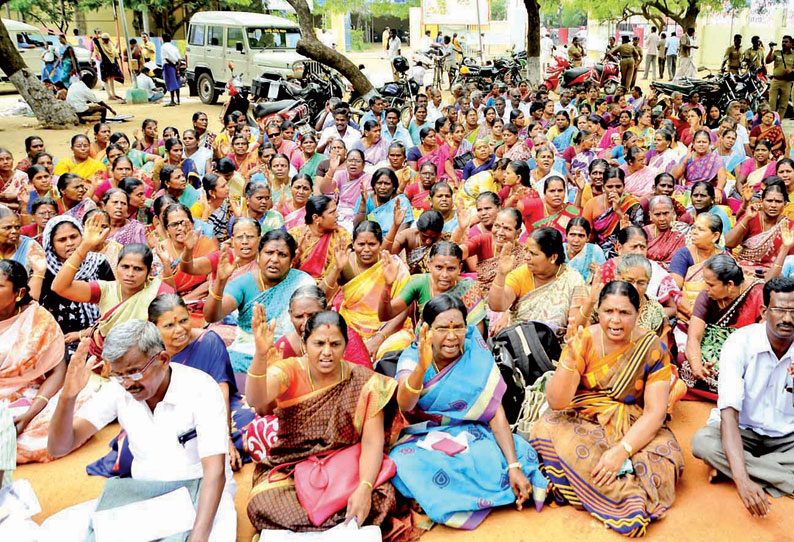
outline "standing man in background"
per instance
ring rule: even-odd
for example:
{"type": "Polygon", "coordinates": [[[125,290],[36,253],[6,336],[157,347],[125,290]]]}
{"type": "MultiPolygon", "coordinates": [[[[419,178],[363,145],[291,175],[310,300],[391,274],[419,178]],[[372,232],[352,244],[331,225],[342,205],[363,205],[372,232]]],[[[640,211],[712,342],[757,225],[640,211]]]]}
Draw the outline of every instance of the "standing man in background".
{"type": "Polygon", "coordinates": [[[389,45],[390,33],[390,29],[387,25],[384,30],[382,34],[382,38],[384,58],[388,58],[389,45]]]}
{"type": "Polygon", "coordinates": [[[741,45],[742,37],[739,33],[733,36],[733,45],[728,47],[725,52],[722,64],[722,69],[724,69],[726,65],[729,72],[735,75],[738,75],[742,57],[741,45]]]}
{"type": "Polygon", "coordinates": [[[649,68],[650,66],[652,68],[653,76],[653,80],[657,79],[656,73],[658,48],[660,39],[657,33],[657,29],[654,25],[651,29],[651,33],[645,38],[645,66],[644,79],[648,80],[649,68]]]}
{"type": "Polygon", "coordinates": [[[673,80],[677,69],[677,63],[680,41],[676,34],[674,33],[667,39],[666,52],[667,61],[666,61],[669,80],[673,80]]]}
{"type": "Polygon", "coordinates": [[[774,62],[773,69],[773,75],[769,90],[769,104],[771,109],[778,112],[781,120],[785,119],[785,115],[791,95],[792,87],[792,83],[794,80],[794,52],[792,52],[792,38],[789,34],[782,37],[781,50],[774,50],[775,43],[769,42],[770,50],[765,60],[766,63],[774,62]]]}
{"type": "Polygon", "coordinates": [[[746,65],[747,69],[753,73],[756,73],[764,67],[764,47],[758,35],[751,38],[751,47],[747,49],[744,53],[743,59],[746,65]]]}
{"type": "Polygon", "coordinates": [[[696,45],[695,36],[695,29],[691,26],[682,37],[680,43],[680,64],[674,78],[697,78],[697,71],[692,58],[692,50],[700,48],[696,45]]]}
{"type": "Polygon", "coordinates": [[[666,45],[667,41],[666,37],[666,33],[662,32],[658,44],[657,51],[659,71],[659,79],[663,79],[666,62],[666,45]]]}
{"type": "Polygon", "coordinates": [[[543,74],[545,74],[547,67],[551,64],[554,45],[553,41],[549,35],[548,31],[544,31],[540,41],[541,63],[541,70],[543,74]]]}
{"type": "Polygon", "coordinates": [[[621,37],[622,44],[610,50],[610,53],[618,55],[620,59],[619,65],[620,67],[621,85],[624,89],[628,89],[631,83],[635,68],[635,52],[634,48],[630,42],[628,34],[621,37]]]}
{"type": "Polygon", "coordinates": [[[155,61],[156,57],[156,48],[154,44],[150,39],[149,34],[144,32],[141,35],[142,40],[141,49],[144,64],[155,61]]]}
{"type": "Polygon", "coordinates": [[[636,82],[640,69],[643,56],[643,52],[642,48],[639,43],[639,37],[635,35],[632,39],[632,45],[634,48],[634,54],[635,68],[632,77],[629,90],[636,86],[636,82]]]}
{"type": "Polygon", "coordinates": [[[399,73],[395,69],[393,63],[394,59],[401,54],[401,41],[394,29],[390,29],[389,37],[387,40],[387,49],[388,57],[393,73],[394,81],[399,81],[399,73]]]}

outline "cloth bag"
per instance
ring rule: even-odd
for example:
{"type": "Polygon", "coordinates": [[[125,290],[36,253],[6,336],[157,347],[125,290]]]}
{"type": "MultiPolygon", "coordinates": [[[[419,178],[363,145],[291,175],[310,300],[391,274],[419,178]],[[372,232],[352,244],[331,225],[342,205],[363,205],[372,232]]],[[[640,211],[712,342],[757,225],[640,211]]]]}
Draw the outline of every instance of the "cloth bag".
{"type": "MultiPolygon", "coordinates": [[[[298,499],[313,525],[320,526],[331,516],[346,507],[349,499],[360,484],[359,469],[359,461],[361,453],[361,443],[323,454],[314,455],[302,461],[283,464],[272,470],[268,477],[269,482],[275,481],[272,476],[284,468],[294,465],[294,482],[298,499]]],[[[388,456],[384,454],[380,471],[373,486],[378,487],[396,475],[396,465],[388,456]]]]}

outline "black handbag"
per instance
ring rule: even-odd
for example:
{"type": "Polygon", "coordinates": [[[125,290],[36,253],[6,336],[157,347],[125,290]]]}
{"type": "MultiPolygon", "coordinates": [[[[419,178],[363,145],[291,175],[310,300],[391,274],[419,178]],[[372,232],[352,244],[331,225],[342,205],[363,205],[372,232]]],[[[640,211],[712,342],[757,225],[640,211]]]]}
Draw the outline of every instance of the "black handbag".
{"type": "Polygon", "coordinates": [[[464,153],[453,158],[453,165],[454,169],[458,170],[462,170],[468,162],[470,162],[474,158],[473,151],[468,152],[464,153]]]}
{"type": "Polygon", "coordinates": [[[491,340],[494,359],[507,386],[502,402],[508,421],[511,425],[516,422],[525,396],[526,387],[533,383],[546,372],[556,370],[551,360],[558,360],[561,354],[561,348],[555,333],[548,325],[537,321],[529,321],[502,330],[491,340]]]}

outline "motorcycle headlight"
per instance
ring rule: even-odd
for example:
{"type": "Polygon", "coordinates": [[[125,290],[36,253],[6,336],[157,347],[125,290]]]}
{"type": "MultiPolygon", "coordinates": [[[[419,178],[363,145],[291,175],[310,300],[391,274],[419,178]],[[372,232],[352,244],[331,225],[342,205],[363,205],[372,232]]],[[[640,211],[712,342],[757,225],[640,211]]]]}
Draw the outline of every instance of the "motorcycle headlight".
{"type": "Polygon", "coordinates": [[[470,72],[469,68],[467,66],[463,66],[460,70],[460,73],[464,75],[469,74],[470,72]]]}
{"type": "Polygon", "coordinates": [[[304,74],[305,70],[305,63],[302,61],[296,61],[292,66],[293,73],[293,77],[298,78],[302,78],[304,74]]]}

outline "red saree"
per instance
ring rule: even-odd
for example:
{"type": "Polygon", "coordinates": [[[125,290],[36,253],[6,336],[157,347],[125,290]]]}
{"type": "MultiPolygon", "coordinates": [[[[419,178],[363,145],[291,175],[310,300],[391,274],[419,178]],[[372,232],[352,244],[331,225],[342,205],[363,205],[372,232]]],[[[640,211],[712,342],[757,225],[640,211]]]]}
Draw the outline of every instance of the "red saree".
{"type": "Polygon", "coordinates": [[[655,261],[660,264],[663,268],[667,269],[673,256],[677,250],[686,245],[686,236],[680,232],[668,230],[659,235],[653,236],[649,225],[644,228],[648,236],[647,258],[655,261]]]}

